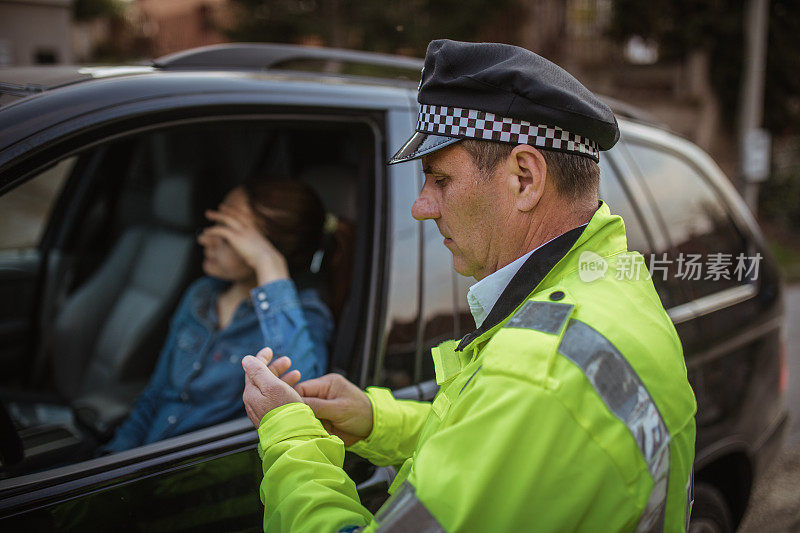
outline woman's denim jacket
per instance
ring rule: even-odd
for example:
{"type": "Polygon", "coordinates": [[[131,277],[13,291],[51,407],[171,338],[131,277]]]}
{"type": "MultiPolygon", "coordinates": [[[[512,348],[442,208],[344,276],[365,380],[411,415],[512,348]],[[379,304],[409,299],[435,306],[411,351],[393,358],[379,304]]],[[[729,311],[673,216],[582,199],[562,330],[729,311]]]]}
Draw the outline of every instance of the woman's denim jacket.
{"type": "Polygon", "coordinates": [[[122,424],[104,450],[116,452],[143,445],[246,415],[242,400],[245,376],[240,362],[245,355],[254,354],[266,345],[272,348],[276,357],[288,354],[292,360],[292,368],[300,371],[303,380],[323,375],[327,366],[327,345],[334,329],[330,312],[313,288],[298,292],[292,280],[278,280],[253,289],[250,300],[241,302],[228,326],[222,330],[217,329],[216,299],[229,283],[215,278],[203,277],[188,288],[172,319],[168,336],[149,383],[137,400],[127,420],[122,424]]]}

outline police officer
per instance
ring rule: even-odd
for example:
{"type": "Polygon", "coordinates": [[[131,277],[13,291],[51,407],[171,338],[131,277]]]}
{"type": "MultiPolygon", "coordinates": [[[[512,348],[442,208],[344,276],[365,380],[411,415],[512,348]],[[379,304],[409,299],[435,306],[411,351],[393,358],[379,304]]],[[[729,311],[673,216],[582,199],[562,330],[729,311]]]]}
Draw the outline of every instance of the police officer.
{"type": "Polygon", "coordinates": [[[416,132],[389,163],[421,158],[426,181],[412,209],[414,218],[435,220],[458,273],[478,279],[467,295],[477,328],[459,341],[447,342],[432,350],[439,391],[432,403],[394,400],[387,389],[371,387],[365,393],[336,374],[305,382],[292,389],[268,369],[270,349],[242,361],[247,373],[244,399],[248,413],[258,429],[264,476],[261,488],[266,531],[349,531],[361,528],[383,531],[677,531],[685,529],[690,509],[696,402],[686,376],[680,341],[647,275],[641,275],[642,255],[627,251],[624,222],[598,199],[599,151],[612,148],[620,134],[612,111],[565,71],[530,51],[508,45],[437,40],[429,44],[418,97],[420,108],[416,132]],[[341,469],[345,447],[379,465],[400,466],[387,502],[374,517],[360,505],[354,484],[341,469]]]}

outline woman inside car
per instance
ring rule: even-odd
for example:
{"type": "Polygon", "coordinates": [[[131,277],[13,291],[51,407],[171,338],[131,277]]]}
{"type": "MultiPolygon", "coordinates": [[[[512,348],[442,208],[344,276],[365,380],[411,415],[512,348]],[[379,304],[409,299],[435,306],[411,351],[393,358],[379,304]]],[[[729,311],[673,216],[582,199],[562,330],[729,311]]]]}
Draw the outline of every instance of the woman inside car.
{"type": "Polygon", "coordinates": [[[278,356],[290,355],[292,371],[283,378],[292,385],[301,380],[321,376],[327,369],[327,346],[333,331],[333,318],[313,285],[323,236],[325,212],[321,201],[309,186],[299,181],[269,181],[261,179],[249,179],[228,193],[216,210],[209,210],[204,214],[214,224],[198,234],[198,241],[204,250],[202,269],[206,275],[193,283],[186,291],[171,321],[168,336],[148,385],[139,397],[128,417],[101,451],[107,453],[126,450],[239,417],[245,414],[242,398],[244,380],[241,359],[269,345],[275,354],[274,366],[288,368],[288,361],[278,356]]]}

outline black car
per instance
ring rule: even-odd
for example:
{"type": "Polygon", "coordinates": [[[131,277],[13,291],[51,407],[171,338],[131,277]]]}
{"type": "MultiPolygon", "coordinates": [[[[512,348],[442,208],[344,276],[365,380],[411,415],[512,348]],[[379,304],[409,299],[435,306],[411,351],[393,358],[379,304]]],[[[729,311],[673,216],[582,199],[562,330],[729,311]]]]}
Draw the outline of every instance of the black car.
{"type": "MultiPolygon", "coordinates": [[[[0,389],[3,407],[0,411],[0,526],[4,531],[31,530],[259,530],[263,511],[257,491],[261,475],[254,428],[246,417],[121,453],[95,458],[93,449],[111,436],[149,377],[177,300],[190,281],[201,275],[195,233],[203,209],[217,204],[224,192],[256,170],[280,178],[303,179],[318,191],[328,210],[352,229],[351,274],[330,296],[337,320],[329,367],[363,387],[374,383],[392,388],[398,398],[431,399],[436,391],[430,347],[474,329],[465,294],[472,280],[457,276],[434,223],[413,221],[409,211],[423,180],[419,163],[389,167],[384,164],[414,128],[419,60],[374,54],[278,45],[224,45],[191,50],[160,59],[148,67],[0,69],[0,389]]],[[[625,220],[630,248],[640,252],[683,342],[689,376],[698,401],[693,530],[725,531],[736,527],[745,511],[755,479],[779,447],[786,422],[781,282],[753,217],[712,159],[691,143],[643,119],[636,111],[612,100],[622,130],[622,141],[601,156],[601,197],[625,220]],[[750,258],[746,269],[736,270],[742,257],[750,258]]],[[[374,510],[381,504],[393,472],[348,455],[345,467],[358,484],[363,502],[374,510]]]]}

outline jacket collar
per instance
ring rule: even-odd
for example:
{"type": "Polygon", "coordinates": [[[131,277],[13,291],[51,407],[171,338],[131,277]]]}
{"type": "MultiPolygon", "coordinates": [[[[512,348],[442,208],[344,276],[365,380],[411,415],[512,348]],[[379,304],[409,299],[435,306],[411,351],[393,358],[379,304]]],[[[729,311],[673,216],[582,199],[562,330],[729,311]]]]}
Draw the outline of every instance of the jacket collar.
{"type": "MultiPolygon", "coordinates": [[[[219,322],[216,309],[217,297],[230,286],[230,282],[209,276],[204,276],[198,283],[190,304],[190,312],[194,315],[195,319],[212,331],[216,330],[219,322]]],[[[231,331],[240,328],[240,323],[247,324],[257,319],[253,304],[249,297],[240,303],[235,312],[233,320],[227,329],[231,331]]]]}
{"type": "Polygon", "coordinates": [[[585,226],[575,228],[550,241],[532,253],[509,283],[480,327],[462,338],[454,351],[462,351],[506,320],[530,295],[556,283],[567,274],[578,268],[579,255],[584,251],[592,251],[602,256],[625,251],[627,247],[624,226],[621,217],[611,214],[607,204],[601,201],[590,222],[585,226]]]}

